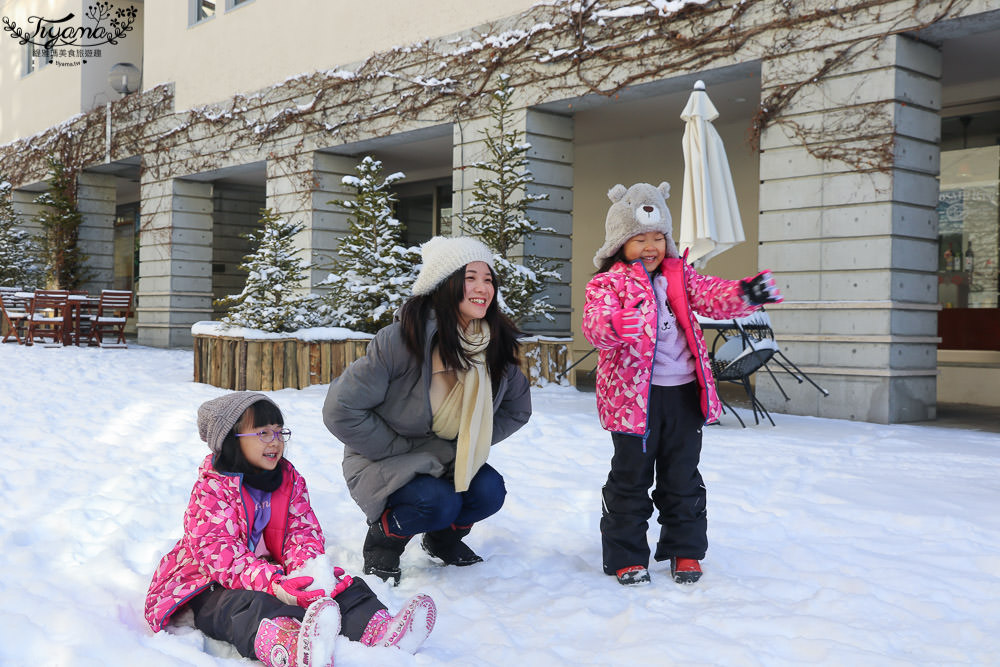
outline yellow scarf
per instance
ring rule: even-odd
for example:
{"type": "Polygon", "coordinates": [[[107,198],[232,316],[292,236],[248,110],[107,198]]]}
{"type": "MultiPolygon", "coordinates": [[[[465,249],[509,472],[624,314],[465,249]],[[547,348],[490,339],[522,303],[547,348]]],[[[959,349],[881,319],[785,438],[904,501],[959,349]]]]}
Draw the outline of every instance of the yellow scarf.
{"type": "Polygon", "coordinates": [[[482,320],[473,320],[465,331],[459,334],[463,348],[468,352],[472,362],[469,369],[456,371],[457,382],[451,393],[434,416],[434,430],[444,437],[442,431],[448,430],[445,424],[458,418],[457,443],[454,480],[456,492],[467,491],[471,480],[486,461],[491,447],[493,426],[492,387],[485,354],[490,338],[489,329],[482,320]],[[457,401],[455,395],[461,386],[461,411],[456,415],[457,401]]]}

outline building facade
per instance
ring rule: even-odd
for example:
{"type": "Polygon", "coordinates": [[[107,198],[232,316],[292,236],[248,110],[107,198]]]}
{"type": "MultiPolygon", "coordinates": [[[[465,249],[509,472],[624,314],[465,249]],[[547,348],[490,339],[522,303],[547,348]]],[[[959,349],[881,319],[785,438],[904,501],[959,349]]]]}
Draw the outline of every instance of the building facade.
{"type": "Polygon", "coordinates": [[[608,2],[370,2],[362,9],[339,2],[256,0],[99,3],[105,16],[85,2],[12,0],[0,4],[6,30],[0,43],[0,176],[14,183],[14,204],[30,229],[37,194],[46,188],[47,158],[55,156],[76,171],[91,289],[135,286],[138,298],[136,329],[140,344],[187,347],[192,323],[218,317],[212,299],[240,290],[243,239],[264,206],[305,225],[297,244],[316,265],[327,264],[347,226],[346,214],[329,202],[351,196],[340,181],[368,154],[407,176],[395,188],[410,244],[457,231],[453,221],[468,204],[490,121],[487,105],[501,75],[509,76],[517,98],[516,125],[526,136],[535,189],[549,197],[533,206],[532,217],[550,230],[528,239],[522,253],[557,258],[563,279],[547,286],[556,320],[525,324],[532,332],[573,337],[576,357],[590,350],[579,332],[584,286],[594,270],[590,259],[603,240],[607,190],[617,183],[670,181],[676,194],[668,201],[677,220],[683,171],[681,111],[695,81],[702,79],[721,116],[715,123],[727,147],[748,241],[710,260],[704,271],[730,279],[772,268],[787,300],[769,311],[783,351],[831,393],[825,398],[809,385],[759,377],[758,393],[771,410],[887,423],[933,419],[938,401],[999,405],[1000,333],[997,285],[1000,74],[990,65],[1000,53],[1000,9],[988,0],[829,2],[612,0],[608,2]],[[76,33],[42,29],[68,15],[76,33]],[[84,46],[111,35],[116,43],[84,46]],[[20,45],[12,23],[30,40],[20,45]]]}

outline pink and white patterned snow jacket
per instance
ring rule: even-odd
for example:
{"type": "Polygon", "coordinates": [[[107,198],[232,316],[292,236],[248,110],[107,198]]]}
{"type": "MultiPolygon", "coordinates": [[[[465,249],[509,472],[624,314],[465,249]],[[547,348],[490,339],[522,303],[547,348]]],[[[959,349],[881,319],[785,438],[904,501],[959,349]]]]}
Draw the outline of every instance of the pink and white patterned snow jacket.
{"type": "MultiPolygon", "coordinates": [[[[587,340],[599,350],[596,389],[599,418],[605,430],[645,437],[648,433],[647,409],[656,344],[657,304],[650,276],[638,259],[631,263],[617,262],[608,271],[595,275],[586,287],[582,329],[587,340]],[[636,338],[623,339],[613,330],[611,314],[642,298],[638,307],[644,319],[642,334],[636,338]]],[[[716,420],[721,412],[721,406],[711,371],[704,337],[694,313],[714,319],[723,319],[745,316],[758,308],[744,302],[741,282],[700,275],[683,259],[667,257],[661,264],[661,270],[667,281],[667,298],[696,362],[695,372],[700,391],[700,405],[707,423],[716,420]]]]}
{"type": "Polygon", "coordinates": [[[145,618],[154,632],[161,630],[176,610],[215,581],[227,589],[244,589],[268,592],[273,579],[300,567],[307,561],[324,553],[324,540],[321,528],[309,501],[305,480],[286,459],[279,461],[284,471],[282,484],[271,496],[271,518],[263,533],[263,540],[275,563],[255,556],[248,545],[254,514],[254,502],[243,485],[242,474],[217,472],[212,465],[213,454],[209,454],[202,463],[183,520],[184,535],[160,562],[153,576],[145,602],[145,618]]]}

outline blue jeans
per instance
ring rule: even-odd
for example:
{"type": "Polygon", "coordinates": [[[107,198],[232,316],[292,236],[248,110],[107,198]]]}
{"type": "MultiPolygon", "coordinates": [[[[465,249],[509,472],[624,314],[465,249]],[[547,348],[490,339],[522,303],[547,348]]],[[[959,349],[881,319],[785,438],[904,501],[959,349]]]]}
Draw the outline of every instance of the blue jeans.
{"type": "Polygon", "coordinates": [[[388,496],[388,507],[391,511],[388,521],[391,532],[401,535],[412,535],[444,529],[452,525],[463,527],[471,525],[496,513],[502,507],[506,493],[503,477],[491,466],[484,464],[472,479],[468,491],[456,493],[453,479],[444,479],[422,474],[388,496]]]}

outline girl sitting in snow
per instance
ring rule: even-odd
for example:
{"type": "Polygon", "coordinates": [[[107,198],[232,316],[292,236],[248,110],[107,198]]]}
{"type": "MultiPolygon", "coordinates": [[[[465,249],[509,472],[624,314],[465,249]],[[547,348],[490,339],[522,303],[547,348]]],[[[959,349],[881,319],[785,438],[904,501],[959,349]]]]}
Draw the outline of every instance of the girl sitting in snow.
{"type": "Polygon", "coordinates": [[[600,524],[604,571],[624,585],[648,583],[649,548],[646,537],[647,523],[655,504],[661,529],[654,558],[658,561],[670,560],[672,577],[679,583],[693,583],[701,577],[700,563],[707,549],[706,491],[698,467],[702,441],[702,425],[717,420],[721,408],[708,361],[705,342],[694,312],[717,320],[747,315],[764,303],[782,300],[769,271],[736,282],[697,274],[679,255],[671,236],[671,218],[665,202],[670,186],[639,183],[627,189],[617,184],[608,194],[613,203],[606,218],[606,240],[593,259],[599,271],[587,285],[582,327],[586,339],[599,350],[596,391],[601,426],[612,432],[614,451],[609,476],[602,491],[603,511],[600,524]],[[655,479],[656,483],[651,500],[647,492],[655,479]]]}
{"type": "Polygon", "coordinates": [[[281,410],[264,394],[237,391],[203,403],[198,410],[198,432],[212,452],[202,462],[184,518],[184,535],[156,568],[146,599],[145,618],[154,631],[160,631],[177,610],[187,607],[193,612],[195,626],[210,637],[229,642],[245,657],[256,657],[268,665],[331,665],[337,633],[370,646],[394,646],[414,653],[432,630],[437,613],[432,598],[422,594],[411,598],[397,615],[392,617],[363,580],[349,577],[325,559],[323,534],[308,498],[305,480],[282,455],[291,432],[285,428],[281,410]]]}

